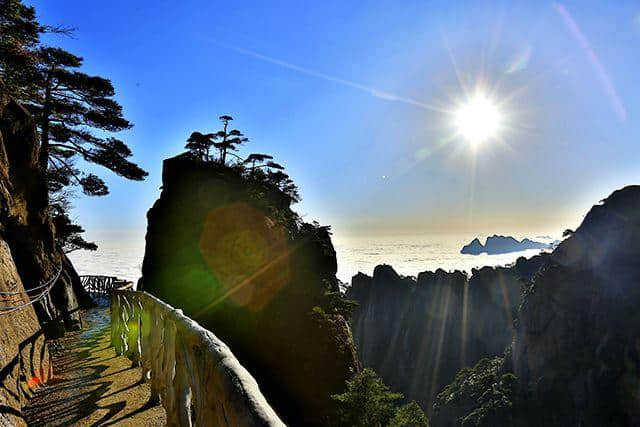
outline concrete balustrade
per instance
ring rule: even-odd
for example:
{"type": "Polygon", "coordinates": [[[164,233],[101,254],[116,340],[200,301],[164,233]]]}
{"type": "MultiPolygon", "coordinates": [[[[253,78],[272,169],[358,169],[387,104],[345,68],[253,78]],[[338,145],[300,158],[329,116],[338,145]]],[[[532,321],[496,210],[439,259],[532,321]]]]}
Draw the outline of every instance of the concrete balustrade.
{"type": "Polygon", "coordinates": [[[117,353],[127,356],[143,369],[145,379],[151,382],[151,400],[161,402],[166,411],[168,425],[199,426],[285,426],[263,396],[255,380],[239,362],[226,345],[212,333],[164,302],[144,292],[125,290],[114,290],[111,295],[111,339],[117,353]]]}

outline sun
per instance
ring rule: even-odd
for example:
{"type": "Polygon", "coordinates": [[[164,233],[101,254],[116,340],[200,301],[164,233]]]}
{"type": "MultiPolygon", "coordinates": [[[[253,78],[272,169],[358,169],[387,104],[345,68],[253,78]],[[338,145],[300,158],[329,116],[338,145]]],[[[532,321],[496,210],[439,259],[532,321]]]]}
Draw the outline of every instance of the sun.
{"type": "Polygon", "coordinates": [[[454,113],[454,123],[457,129],[457,132],[469,142],[475,146],[488,140],[495,139],[498,135],[503,123],[503,115],[496,103],[485,94],[481,92],[477,92],[464,103],[462,103],[454,113]]]}

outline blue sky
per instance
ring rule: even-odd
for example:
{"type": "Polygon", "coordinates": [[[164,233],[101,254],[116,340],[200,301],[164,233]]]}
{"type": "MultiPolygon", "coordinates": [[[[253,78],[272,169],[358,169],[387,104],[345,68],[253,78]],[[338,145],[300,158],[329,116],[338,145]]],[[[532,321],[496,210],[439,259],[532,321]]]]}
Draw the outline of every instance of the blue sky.
{"type": "Polygon", "coordinates": [[[333,225],[338,236],[433,232],[557,232],[575,225],[590,206],[616,188],[639,181],[640,87],[640,6],[631,2],[564,2],[334,1],[312,2],[125,1],[91,2],[72,0],[57,2],[43,0],[26,2],[35,6],[42,23],[77,26],[76,37],[46,39],[85,58],[85,71],[111,78],[133,129],[119,135],[133,148],[136,161],[151,173],[146,182],[129,182],[96,168],[111,186],[109,197],[76,199],[74,215],[90,232],[125,230],[144,232],[147,211],[159,194],[162,159],[181,153],[186,137],[194,130],[211,131],[218,129],[217,116],[229,113],[251,141],[245,152],[269,152],[283,165],[302,190],[303,202],[295,208],[307,219],[333,225]],[[474,149],[462,138],[456,137],[450,112],[480,83],[500,107],[506,124],[499,137],[474,149]]]}

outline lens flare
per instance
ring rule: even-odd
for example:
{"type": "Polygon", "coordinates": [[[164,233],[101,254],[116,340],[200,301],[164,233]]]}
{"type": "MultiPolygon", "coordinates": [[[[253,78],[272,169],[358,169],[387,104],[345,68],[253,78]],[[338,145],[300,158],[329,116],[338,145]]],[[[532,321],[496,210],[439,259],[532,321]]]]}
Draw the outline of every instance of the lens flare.
{"type": "Polygon", "coordinates": [[[265,216],[263,212],[245,203],[237,202],[210,212],[205,221],[200,241],[200,251],[219,287],[213,294],[217,295],[202,308],[198,315],[222,301],[231,302],[254,311],[258,311],[271,301],[290,280],[290,257],[295,248],[290,242],[286,229],[275,221],[265,216]]]}
{"type": "Polygon", "coordinates": [[[26,383],[28,388],[30,389],[34,389],[42,385],[42,380],[38,377],[34,377],[36,376],[29,378],[26,383]]]}

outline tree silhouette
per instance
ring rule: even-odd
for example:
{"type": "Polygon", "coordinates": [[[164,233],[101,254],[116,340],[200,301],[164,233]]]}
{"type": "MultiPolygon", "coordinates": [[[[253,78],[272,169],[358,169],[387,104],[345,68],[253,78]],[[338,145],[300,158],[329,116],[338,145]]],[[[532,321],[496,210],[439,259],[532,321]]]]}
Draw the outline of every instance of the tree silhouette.
{"type": "Polygon", "coordinates": [[[62,49],[42,46],[39,37],[43,33],[71,34],[73,29],[43,25],[37,21],[34,8],[26,6],[19,0],[0,0],[0,88],[30,110],[37,124],[41,141],[39,163],[41,169],[46,172],[52,206],[51,215],[60,228],[60,239],[68,231],[68,241],[79,242],[78,237],[82,230],[80,226],[72,224],[66,212],[70,205],[58,202],[72,196],[72,192],[66,189],[79,185],[85,194],[98,196],[108,194],[108,189],[104,181],[95,174],[83,172],[76,164],[77,159],[100,165],[127,179],[142,180],[148,174],[130,160],[131,150],[124,142],[111,136],[113,132],[129,129],[132,125],[122,116],[122,108],[113,98],[115,91],[110,81],[101,77],[88,75],[77,70],[82,66],[82,59],[62,49]]]}
{"type": "Polygon", "coordinates": [[[254,171],[256,168],[256,163],[258,163],[258,167],[260,167],[260,163],[262,163],[266,161],[267,160],[272,160],[273,156],[267,154],[255,153],[251,153],[244,161],[245,164],[251,164],[250,171],[254,171]]]}
{"type": "Polygon", "coordinates": [[[224,166],[236,168],[246,177],[252,180],[275,188],[283,193],[293,202],[301,201],[298,188],[291,179],[284,171],[284,167],[273,160],[273,156],[262,153],[251,153],[245,159],[234,153],[241,144],[245,143],[249,140],[237,129],[229,130],[229,123],[234,119],[230,116],[224,115],[219,117],[223,124],[223,129],[215,133],[204,134],[195,130],[187,140],[185,147],[191,154],[193,158],[205,162],[217,161],[209,153],[211,146],[215,147],[220,152],[217,162],[224,166]],[[228,155],[236,156],[241,161],[234,164],[228,165],[226,160],[228,155]]]}
{"type": "Polygon", "coordinates": [[[73,33],[73,28],[67,27],[42,25],[36,19],[35,9],[23,4],[21,0],[0,0],[0,87],[17,100],[23,100],[34,96],[37,90],[39,78],[37,70],[38,60],[38,50],[40,42],[40,34],[45,33],[64,34],[69,35],[73,33]]]}
{"type": "Polygon", "coordinates": [[[285,173],[281,169],[285,169],[276,163],[275,165],[279,166],[280,170],[274,170],[276,171],[269,170],[267,173],[267,177],[268,181],[274,185],[283,192],[294,202],[299,202],[301,198],[299,194],[298,188],[290,177],[285,173]]]}
{"type": "Polygon", "coordinates": [[[187,140],[187,144],[185,146],[193,155],[203,161],[207,161],[210,160],[210,148],[214,142],[215,134],[210,133],[206,134],[202,134],[201,132],[195,131],[190,136],[187,140]]]}
{"type": "Polygon", "coordinates": [[[0,82],[5,91],[18,99],[26,97],[33,87],[36,71],[36,58],[35,49],[39,42],[39,36],[43,29],[36,20],[34,8],[25,6],[20,0],[0,0],[0,82]]]}
{"type": "Polygon", "coordinates": [[[56,241],[65,254],[78,250],[87,250],[94,251],[98,248],[95,243],[86,241],[81,235],[85,230],[80,225],[73,223],[66,212],[61,212],[61,214],[53,216],[53,220],[56,231],[56,241]]]}
{"type": "Polygon", "coordinates": [[[38,69],[41,86],[35,96],[27,100],[26,104],[38,122],[41,140],[39,164],[44,169],[49,168],[50,172],[63,183],[80,185],[86,195],[108,195],[108,188],[102,179],[92,173],[85,174],[74,168],[73,161],[77,156],[88,162],[100,165],[127,179],[143,180],[148,174],[128,159],[133,153],[123,141],[110,136],[104,137],[95,135],[90,129],[95,129],[105,133],[118,132],[132,127],[131,123],[122,116],[122,108],[113,98],[115,91],[110,81],[101,77],[88,75],[75,70],[82,65],[82,59],[62,49],[45,47],[38,51],[38,69]]]}
{"type": "Polygon", "coordinates": [[[232,116],[224,115],[219,117],[223,124],[223,129],[215,134],[217,141],[212,144],[220,151],[220,161],[223,165],[226,164],[226,158],[228,153],[232,151],[237,151],[239,145],[246,143],[249,140],[237,129],[228,130],[229,122],[233,120],[232,116]]]}

